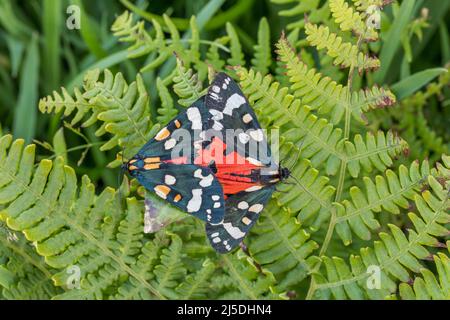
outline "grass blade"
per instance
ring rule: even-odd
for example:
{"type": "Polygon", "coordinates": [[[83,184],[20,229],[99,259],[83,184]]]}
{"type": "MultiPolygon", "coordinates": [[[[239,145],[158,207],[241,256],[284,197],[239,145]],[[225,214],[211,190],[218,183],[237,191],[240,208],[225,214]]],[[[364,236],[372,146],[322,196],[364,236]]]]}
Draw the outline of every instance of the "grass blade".
{"type": "Polygon", "coordinates": [[[391,89],[397,97],[397,100],[401,100],[410,96],[438,76],[448,71],[444,68],[435,68],[433,69],[428,69],[414,74],[408,77],[393,85],[391,89]]]}
{"type": "Polygon", "coordinates": [[[21,75],[19,96],[14,115],[13,132],[16,138],[24,138],[27,142],[31,142],[34,137],[36,125],[39,79],[39,67],[40,61],[38,43],[38,35],[34,33],[27,48],[21,75]]]}

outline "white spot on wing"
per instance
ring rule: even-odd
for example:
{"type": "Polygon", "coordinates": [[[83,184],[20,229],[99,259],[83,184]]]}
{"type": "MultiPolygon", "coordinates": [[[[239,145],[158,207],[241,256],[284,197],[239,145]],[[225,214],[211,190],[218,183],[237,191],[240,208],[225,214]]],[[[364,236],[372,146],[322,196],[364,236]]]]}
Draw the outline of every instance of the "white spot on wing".
{"type": "Polygon", "coordinates": [[[248,134],[241,132],[240,134],[239,132],[238,138],[239,136],[239,140],[242,144],[246,144],[249,140],[250,138],[248,134]]]}
{"type": "Polygon", "coordinates": [[[212,198],[212,200],[216,201],[220,199],[220,196],[216,195],[213,195],[212,198]]]}
{"type": "Polygon", "coordinates": [[[218,243],[222,240],[220,238],[216,237],[215,238],[214,237],[212,241],[214,242],[212,243],[218,243]]]}
{"type": "Polygon", "coordinates": [[[239,202],[237,207],[242,210],[246,210],[249,206],[247,202],[246,201],[243,201],[239,202]]]}
{"type": "Polygon", "coordinates": [[[263,131],[260,129],[256,130],[254,130],[249,133],[252,138],[256,141],[260,142],[263,141],[264,137],[263,131]]]}
{"type": "Polygon", "coordinates": [[[235,93],[227,99],[225,107],[223,111],[223,113],[231,116],[234,109],[239,108],[241,105],[245,103],[245,98],[239,94],[235,93]]]}
{"type": "Polygon", "coordinates": [[[196,212],[200,209],[202,202],[202,189],[193,189],[192,192],[193,197],[190,199],[187,205],[187,208],[188,212],[196,212]]]}
{"type": "Polygon", "coordinates": [[[214,204],[214,208],[220,208],[221,204],[220,202],[215,202],[214,204]]]}
{"type": "Polygon", "coordinates": [[[226,231],[235,239],[243,238],[245,235],[238,227],[234,227],[231,223],[223,223],[223,226],[226,231]]]}
{"type": "Polygon", "coordinates": [[[256,191],[261,189],[263,187],[260,185],[257,185],[250,187],[244,190],[247,192],[251,192],[256,191]]]}
{"type": "Polygon", "coordinates": [[[211,237],[217,237],[219,234],[219,232],[214,232],[216,233],[211,234],[211,237]]]}
{"type": "Polygon", "coordinates": [[[167,140],[164,145],[165,149],[167,150],[171,149],[175,146],[177,141],[173,138],[172,138],[168,140],[167,140]]]}
{"type": "Polygon", "coordinates": [[[246,160],[250,163],[257,166],[262,166],[262,163],[256,159],[249,157],[247,157],[246,160]]]}
{"type": "Polygon", "coordinates": [[[170,175],[165,175],[165,182],[167,185],[171,185],[175,184],[176,180],[176,178],[174,176],[170,175]]]}
{"type": "Polygon", "coordinates": [[[215,84],[212,88],[213,91],[217,93],[221,92],[220,91],[220,88],[217,86],[215,84]]]}
{"type": "Polygon", "coordinates": [[[202,175],[202,169],[197,169],[194,173],[194,177],[201,179],[201,180],[199,183],[199,185],[203,187],[207,187],[211,186],[214,178],[212,174],[205,176],[202,175]]]}
{"type": "Polygon", "coordinates": [[[187,109],[187,115],[188,119],[192,122],[192,124],[191,128],[194,130],[202,130],[202,122],[201,115],[199,109],[195,107],[190,107],[192,108],[187,109]]]}

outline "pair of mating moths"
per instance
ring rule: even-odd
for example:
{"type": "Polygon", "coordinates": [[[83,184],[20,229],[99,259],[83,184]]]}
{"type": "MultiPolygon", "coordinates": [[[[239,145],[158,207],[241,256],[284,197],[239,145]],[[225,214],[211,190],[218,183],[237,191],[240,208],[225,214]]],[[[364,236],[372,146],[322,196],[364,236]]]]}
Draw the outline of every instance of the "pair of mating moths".
{"type": "Polygon", "coordinates": [[[226,73],[219,73],[215,78],[207,93],[190,106],[185,112],[181,113],[140,149],[137,154],[124,165],[130,175],[136,178],[143,186],[182,210],[206,222],[206,234],[213,248],[220,253],[227,253],[239,245],[257,220],[265,205],[275,190],[275,185],[290,176],[289,170],[273,164],[270,148],[254,113],[238,85],[226,73]],[[230,132],[234,133],[231,143],[225,138],[230,132]],[[183,139],[181,132],[188,133],[190,139],[183,139]],[[189,150],[180,155],[175,150],[189,150]]]}

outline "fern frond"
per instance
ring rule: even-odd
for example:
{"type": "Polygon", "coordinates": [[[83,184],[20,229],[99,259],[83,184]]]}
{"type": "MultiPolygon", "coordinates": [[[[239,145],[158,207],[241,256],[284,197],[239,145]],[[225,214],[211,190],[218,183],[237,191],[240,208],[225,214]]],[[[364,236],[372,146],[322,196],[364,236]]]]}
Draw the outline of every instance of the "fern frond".
{"type": "Polygon", "coordinates": [[[196,273],[189,276],[186,279],[181,285],[177,287],[176,291],[179,299],[207,299],[210,285],[210,279],[212,275],[216,268],[215,264],[210,260],[206,259],[201,266],[201,268],[196,273]]]}
{"type": "Polygon", "coordinates": [[[406,143],[398,137],[392,134],[385,135],[379,132],[376,139],[371,135],[367,134],[367,141],[363,142],[361,136],[355,136],[355,142],[342,141],[342,129],[333,127],[325,118],[319,118],[311,113],[311,108],[301,104],[300,100],[289,94],[287,88],[280,88],[279,82],[273,82],[270,76],[263,77],[260,73],[256,73],[252,70],[248,71],[243,68],[238,68],[237,71],[241,81],[241,87],[258,114],[269,120],[262,119],[262,123],[282,128],[287,125],[292,128],[282,132],[285,139],[297,145],[302,145],[302,156],[310,160],[314,167],[318,167],[322,164],[326,164],[327,173],[333,175],[337,172],[342,161],[350,162],[351,166],[347,168],[353,175],[358,176],[360,165],[369,172],[373,167],[383,170],[393,162],[386,157],[394,157],[406,149],[406,143]]]}
{"type": "Polygon", "coordinates": [[[352,236],[351,229],[359,238],[367,240],[371,238],[371,230],[375,230],[380,227],[378,220],[374,218],[374,214],[383,210],[395,214],[399,214],[401,208],[405,209],[409,208],[410,204],[408,200],[412,201],[417,193],[430,174],[430,168],[428,162],[424,161],[420,166],[418,162],[413,162],[409,169],[403,165],[400,166],[397,174],[391,170],[387,170],[384,177],[379,175],[373,180],[367,177],[362,178],[365,186],[365,192],[358,187],[354,186],[349,191],[350,199],[342,201],[340,204],[336,204],[338,218],[337,219],[336,231],[346,245],[351,243],[352,236]]]}
{"type": "Polygon", "coordinates": [[[54,270],[45,264],[43,258],[39,256],[21,234],[10,231],[0,223],[0,290],[4,299],[15,300],[29,299],[34,300],[51,299],[54,295],[59,294],[61,290],[53,286],[51,279],[54,270]]]}
{"type": "Polygon", "coordinates": [[[152,24],[154,29],[154,35],[152,36],[145,30],[145,26],[143,20],[133,24],[133,15],[126,11],[118,17],[117,17],[111,28],[115,36],[119,37],[119,41],[132,43],[129,49],[129,58],[135,58],[154,53],[155,56],[148,64],[141,68],[141,72],[146,72],[154,69],[160,66],[164,63],[171,57],[173,52],[177,52],[185,62],[195,62],[199,67],[206,71],[206,65],[201,61],[199,51],[200,42],[198,26],[194,15],[190,20],[191,38],[187,41],[182,40],[178,30],[170,17],[164,14],[163,17],[169,36],[166,37],[165,33],[160,23],[156,20],[152,20],[152,24]]]}
{"type": "Polygon", "coordinates": [[[393,164],[393,159],[403,153],[408,154],[408,144],[396,134],[390,131],[386,134],[382,131],[378,131],[376,135],[369,132],[366,135],[366,142],[360,134],[355,135],[353,143],[346,141],[344,143],[344,147],[346,151],[347,158],[346,158],[348,170],[352,177],[358,177],[362,166],[365,172],[371,172],[374,167],[379,171],[382,171],[393,164]]]}
{"type": "Polygon", "coordinates": [[[378,8],[381,8],[393,2],[393,0],[351,0],[355,3],[354,4],[358,11],[362,12],[366,12],[366,11],[370,6],[374,6],[378,8]]]}
{"type": "Polygon", "coordinates": [[[309,257],[314,250],[318,248],[318,244],[308,238],[311,236],[303,229],[300,222],[295,217],[291,217],[287,211],[280,208],[278,201],[274,200],[267,207],[266,211],[252,231],[257,237],[251,237],[249,248],[251,254],[261,266],[271,271],[279,281],[279,287],[283,289],[298,283],[305,279],[312,266],[313,262],[309,257]]]}
{"type": "Polygon", "coordinates": [[[339,24],[341,31],[353,31],[356,35],[361,36],[363,40],[368,41],[378,41],[378,34],[374,28],[368,28],[366,24],[362,15],[358,12],[353,10],[345,0],[329,0],[329,4],[332,15],[338,25],[339,24]]]}
{"type": "MultiPolygon", "coordinates": [[[[128,85],[124,79],[122,74],[118,73],[114,76],[109,70],[105,70],[101,80],[99,69],[87,73],[84,82],[84,93],[75,88],[75,98],[71,97],[63,87],[62,91],[63,96],[56,92],[39,101],[39,110],[44,113],[58,113],[63,111],[66,117],[77,111],[71,122],[72,126],[82,120],[89,114],[89,118],[82,123],[82,127],[89,127],[98,121],[102,123],[100,127],[96,132],[96,136],[102,136],[108,133],[112,136],[106,143],[101,146],[100,150],[108,150],[118,146],[127,146],[127,156],[132,155],[155,134],[160,125],[153,125],[150,119],[149,100],[142,78],[139,74],[135,81],[128,85]]],[[[110,166],[116,166],[121,163],[111,162],[110,166]]]]}
{"type": "Polygon", "coordinates": [[[260,73],[256,73],[252,70],[247,70],[239,67],[237,71],[240,78],[240,84],[244,93],[252,104],[256,112],[269,120],[261,122],[281,128],[287,124],[294,125],[296,129],[291,129],[284,133],[285,138],[297,145],[302,139],[302,155],[310,160],[315,167],[326,161],[330,156],[339,157],[340,153],[337,148],[337,144],[340,140],[342,135],[341,129],[335,128],[324,119],[311,114],[311,110],[308,106],[301,105],[300,100],[296,99],[289,93],[287,88],[280,88],[279,82],[272,82],[272,78],[268,76],[263,77],[260,73]]]}
{"type": "Polygon", "coordinates": [[[197,75],[191,68],[187,69],[184,65],[183,61],[177,57],[177,61],[176,74],[173,79],[174,83],[173,88],[175,92],[180,98],[178,101],[179,104],[185,107],[189,106],[206,93],[202,91],[202,84],[197,75]]]}
{"type": "Polygon", "coordinates": [[[178,114],[178,110],[175,108],[173,99],[168,89],[165,85],[163,81],[158,77],[156,81],[156,85],[159,95],[161,102],[161,107],[157,109],[158,116],[156,118],[158,122],[162,125],[166,124],[171,120],[178,114]]]}
{"type": "Polygon", "coordinates": [[[228,65],[235,66],[241,66],[245,65],[244,55],[242,51],[242,49],[239,38],[236,32],[236,31],[231,23],[227,22],[226,27],[227,34],[230,40],[230,46],[231,56],[227,61],[228,65]]]}
{"type": "MultiPolygon", "coordinates": [[[[450,260],[448,256],[442,253],[439,253],[433,257],[437,271],[437,277],[428,269],[424,268],[420,270],[421,277],[415,277],[413,284],[403,283],[399,284],[399,295],[404,300],[450,300],[450,260]]],[[[446,244],[450,246],[450,243],[446,244]]]]}
{"type": "Polygon", "coordinates": [[[124,208],[117,204],[119,200],[116,191],[111,188],[107,188],[97,195],[94,186],[86,175],[82,179],[81,186],[77,187],[77,179],[73,168],[64,165],[61,157],[54,161],[42,160],[34,169],[34,145],[24,146],[24,140],[12,140],[11,136],[5,136],[0,139],[0,169],[3,174],[0,179],[0,202],[3,206],[0,212],[0,217],[10,229],[22,232],[28,241],[33,242],[37,253],[45,258],[47,265],[59,271],[52,278],[55,285],[64,288],[69,276],[66,272],[66,267],[79,266],[81,273],[81,289],[67,291],[56,297],[61,299],[124,298],[172,298],[177,297],[176,289],[186,274],[186,266],[179,261],[184,254],[181,249],[182,243],[177,235],[170,234],[161,239],[157,237],[152,241],[145,240],[143,229],[143,205],[136,198],[128,198],[124,208]]]}
{"type": "Polygon", "coordinates": [[[312,166],[310,161],[303,158],[303,154],[298,147],[289,142],[285,142],[282,136],[280,140],[280,155],[281,159],[286,159],[296,154],[301,154],[300,160],[293,164],[291,168],[291,174],[295,179],[295,184],[282,184],[277,188],[280,192],[276,192],[274,196],[281,205],[289,210],[291,214],[298,214],[299,220],[306,225],[314,229],[329,217],[329,212],[331,209],[332,198],[335,192],[335,188],[330,185],[327,177],[320,175],[319,171],[312,166]]]}
{"type": "Polygon", "coordinates": [[[307,20],[314,23],[328,23],[330,15],[330,11],[328,3],[318,0],[271,0],[272,3],[278,4],[282,4],[293,3],[294,5],[292,8],[281,10],[277,13],[281,16],[297,16],[294,22],[287,24],[287,30],[303,29],[307,20]],[[305,13],[309,15],[306,20],[304,17],[305,13]]]}
{"type": "Polygon", "coordinates": [[[206,55],[207,64],[211,65],[214,69],[215,70],[222,70],[225,64],[225,61],[220,57],[219,46],[223,46],[229,42],[229,38],[228,36],[224,36],[219,38],[215,40],[213,45],[210,46],[206,55]]]}
{"type": "Polygon", "coordinates": [[[369,110],[393,105],[396,102],[395,97],[390,91],[382,88],[374,87],[369,90],[363,90],[352,93],[351,99],[348,98],[348,92],[347,88],[337,83],[328,77],[324,77],[314,69],[310,69],[305,63],[301,61],[292,48],[286,38],[282,37],[277,44],[277,53],[280,59],[285,65],[291,86],[290,87],[295,97],[300,98],[302,103],[310,106],[321,114],[330,114],[330,119],[333,124],[337,124],[342,120],[346,109],[350,109],[351,113],[356,120],[360,122],[364,122],[363,113],[369,110]]]}
{"type": "MultiPolygon", "coordinates": [[[[111,31],[113,31],[113,35],[117,37],[120,42],[129,42],[133,44],[127,49],[130,51],[129,58],[138,57],[147,54],[152,51],[153,47],[157,46],[157,39],[153,40],[151,36],[145,31],[145,25],[143,21],[140,21],[134,24],[133,18],[133,14],[128,12],[129,11],[124,11],[124,13],[117,17],[111,27],[111,31]]],[[[158,37],[161,34],[157,33],[158,37]]],[[[161,40],[160,42],[158,44],[161,44],[161,40]]]]}
{"type": "Polygon", "coordinates": [[[380,65],[380,61],[376,58],[370,57],[359,51],[357,46],[343,40],[343,39],[335,34],[330,32],[329,28],[323,25],[319,26],[309,23],[305,25],[305,30],[308,42],[319,50],[326,49],[328,55],[334,59],[334,64],[346,68],[353,66],[361,73],[365,70],[371,70],[378,69],[380,65]]]}
{"type": "Polygon", "coordinates": [[[270,299],[280,299],[284,298],[283,293],[278,290],[275,286],[276,281],[274,275],[269,271],[254,264],[251,258],[245,255],[242,251],[239,251],[232,255],[226,255],[222,257],[224,270],[229,276],[228,281],[232,281],[232,285],[227,292],[220,296],[221,299],[231,299],[236,300],[249,299],[253,300],[270,299]]]}
{"type": "Polygon", "coordinates": [[[264,16],[260,21],[258,31],[258,41],[254,48],[254,57],[251,61],[254,69],[264,75],[267,74],[268,70],[272,63],[271,51],[270,32],[270,28],[266,18],[264,16]]]}
{"type": "Polygon", "coordinates": [[[429,259],[430,255],[430,247],[439,248],[446,247],[438,239],[448,237],[449,230],[446,226],[450,221],[450,216],[448,209],[450,205],[449,190],[444,188],[431,174],[427,179],[430,189],[414,195],[414,202],[418,213],[409,212],[408,216],[414,228],[409,230],[408,238],[396,225],[389,224],[390,233],[383,232],[379,234],[380,240],[374,242],[374,247],[362,248],[359,255],[351,255],[349,265],[341,258],[334,257],[332,258],[324,257],[323,260],[325,264],[327,277],[323,277],[319,274],[315,275],[318,284],[314,289],[320,291],[319,295],[326,298],[331,294],[337,299],[359,299],[363,298],[382,299],[394,293],[397,289],[396,281],[405,282],[411,282],[411,273],[416,274],[423,270],[423,266],[420,260],[429,259]],[[367,278],[370,274],[367,268],[371,266],[379,268],[381,277],[380,287],[376,290],[370,290],[367,278]]]}

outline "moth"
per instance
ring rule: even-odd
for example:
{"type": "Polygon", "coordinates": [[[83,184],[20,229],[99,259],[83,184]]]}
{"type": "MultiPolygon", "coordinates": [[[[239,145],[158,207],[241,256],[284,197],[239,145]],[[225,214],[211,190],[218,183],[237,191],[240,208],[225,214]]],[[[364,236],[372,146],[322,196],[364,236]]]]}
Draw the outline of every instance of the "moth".
{"type": "Polygon", "coordinates": [[[123,167],[147,189],[184,211],[204,221],[207,236],[213,248],[220,253],[230,252],[240,244],[257,220],[275,189],[275,185],[292,175],[289,169],[274,163],[269,145],[255,114],[238,85],[226,73],[218,73],[209,88],[208,92],[166,125],[131,158],[123,167]]]}

